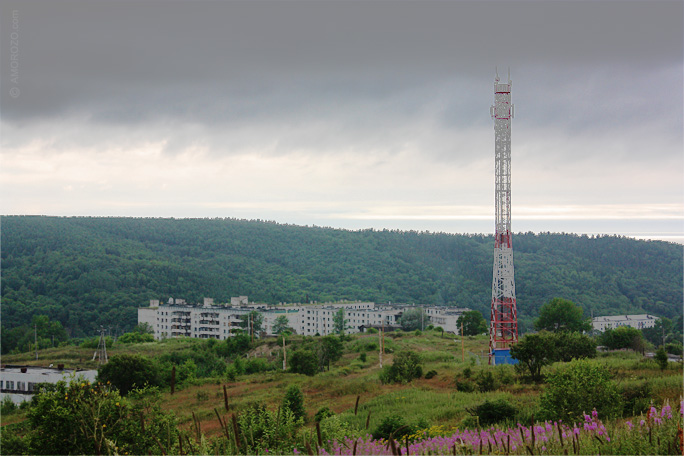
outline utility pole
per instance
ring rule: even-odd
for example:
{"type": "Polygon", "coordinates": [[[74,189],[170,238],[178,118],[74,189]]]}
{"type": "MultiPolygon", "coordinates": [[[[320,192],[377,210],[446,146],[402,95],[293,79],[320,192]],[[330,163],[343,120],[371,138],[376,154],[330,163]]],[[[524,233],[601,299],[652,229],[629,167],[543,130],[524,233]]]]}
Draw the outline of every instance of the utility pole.
{"type": "Polygon", "coordinates": [[[464,334],[463,323],[463,319],[461,322],[461,331],[462,349],[462,362],[464,362],[464,334]]]}
{"type": "Polygon", "coordinates": [[[34,334],[35,352],[35,359],[38,360],[38,353],[37,334],[37,325],[34,324],[34,334]]]}
{"type": "Polygon", "coordinates": [[[285,340],[285,336],[283,333],[283,371],[286,371],[286,349],[285,340]]]}

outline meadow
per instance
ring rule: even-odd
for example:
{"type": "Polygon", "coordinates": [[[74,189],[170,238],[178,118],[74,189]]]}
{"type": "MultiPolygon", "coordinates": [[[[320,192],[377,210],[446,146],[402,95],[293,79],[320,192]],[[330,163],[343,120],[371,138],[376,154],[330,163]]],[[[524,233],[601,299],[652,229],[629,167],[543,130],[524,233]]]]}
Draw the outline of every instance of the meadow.
{"type": "MultiPolygon", "coordinates": [[[[257,341],[241,359],[246,363],[260,358],[268,369],[250,374],[228,375],[233,361],[223,373],[211,372],[199,365],[173,389],[162,387],[156,392],[160,409],[174,416],[178,431],[189,437],[183,448],[156,446],[154,452],[243,453],[248,445],[238,448],[244,426],[237,423],[261,407],[261,413],[280,414],[285,394],[295,384],[303,394],[305,417],[294,429],[287,447],[278,447],[277,451],[292,454],[309,451],[321,454],[556,454],[681,454],[681,437],[682,363],[671,363],[663,370],[656,362],[630,350],[598,354],[594,363],[608,370],[616,390],[620,392],[622,413],[609,418],[598,416],[585,409],[585,420],[563,422],[540,420],[540,397],[549,386],[544,382],[533,383],[512,366],[489,366],[486,357],[488,342],[487,336],[469,336],[464,339],[432,330],[413,332],[386,333],[383,366],[391,365],[397,353],[409,350],[420,355],[423,375],[411,382],[383,384],[380,380],[379,334],[356,334],[344,338],[342,355],[329,369],[312,376],[282,371],[282,348],[275,339],[257,341]],[[485,403],[502,403],[510,405],[512,411],[495,423],[483,424],[477,409],[485,403]],[[382,438],[375,436],[383,424],[393,420],[401,424],[408,433],[382,438]],[[317,414],[327,410],[325,419],[317,420],[317,414]],[[644,437],[652,442],[644,447],[644,437]]],[[[207,349],[208,342],[197,340],[167,340],[135,344],[113,343],[108,355],[134,354],[157,360],[164,358],[181,360],[207,349]]],[[[66,367],[97,368],[92,349],[68,346],[41,350],[38,358],[28,353],[3,356],[3,363],[34,365],[64,363],[66,367]]],[[[3,431],[20,435],[25,432],[26,408],[2,416],[3,431]]],[[[294,350],[299,344],[316,343],[315,339],[293,335],[288,342],[288,350],[294,350]]],[[[556,363],[543,370],[546,376],[564,368],[566,363],[556,363]]],[[[252,452],[266,453],[270,449],[259,445],[250,447],[252,452]]]]}

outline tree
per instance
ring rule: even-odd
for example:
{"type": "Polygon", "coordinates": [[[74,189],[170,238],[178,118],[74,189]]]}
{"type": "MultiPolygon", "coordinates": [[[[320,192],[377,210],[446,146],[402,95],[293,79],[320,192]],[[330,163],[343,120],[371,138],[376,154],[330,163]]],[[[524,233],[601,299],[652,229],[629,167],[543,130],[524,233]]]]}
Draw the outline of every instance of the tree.
{"type": "Polygon", "coordinates": [[[303,349],[304,350],[297,350],[289,356],[288,361],[290,372],[312,376],[316,374],[319,368],[318,357],[312,351],[303,349]]]}
{"type": "Polygon", "coordinates": [[[294,416],[296,420],[301,418],[302,420],[306,420],[306,413],[304,405],[304,397],[302,391],[298,385],[291,385],[287,390],[285,395],[283,399],[282,407],[291,411],[294,416]]]}
{"type": "Polygon", "coordinates": [[[557,333],[552,333],[552,342],[555,348],[553,357],[554,361],[569,362],[574,359],[587,358],[595,358],[597,353],[595,340],[587,335],[576,332],[561,331],[557,333]]]}
{"type": "Polygon", "coordinates": [[[533,381],[539,381],[542,379],[541,374],[541,370],[543,366],[551,364],[554,360],[555,355],[553,341],[548,332],[542,332],[535,334],[527,334],[515,344],[511,346],[510,351],[511,357],[518,360],[523,369],[528,371],[533,381]]]}
{"type": "Polygon", "coordinates": [[[284,315],[279,315],[275,320],[272,328],[272,332],[279,335],[288,329],[289,323],[289,319],[284,315]]]}
{"type": "Polygon", "coordinates": [[[345,333],[348,328],[347,324],[349,320],[345,319],[345,309],[342,307],[337,311],[333,317],[333,328],[335,332],[341,335],[345,333]]]}
{"type": "Polygon", "coordinates": [[[632,349],[636,351],[641,351],[644,347],[642,332],[635,328],[627,326],[621,326],[617,328],[605,330],[599,339],[601,344],[612,350],[625,349],[632,349]]]}
{"type": "Polygon", "coordinates": [[[656,352],[654,357],[657,363],[661,370],[663,370],[667,369],[668,365],[668,357],[663,347],[660,347],[656,352]]]}
{"type": "Polygon", "coordinates": [[[534,323],[535,329],[539,330],[556,331],[575,331],[582,332],[591,330],[592,326],[589,320],[583,316],[583,309],[572,302],[561,298],[555,298],[542,306],[540,310],[540,316],[534,323]]]}
{"type": "Polygon", "coordinates": [[[154,342],[154,338],[153,334],[136,332],[135,332],[125,333],[118,337],[117,341],[121,343],[130,344],[142,343],[147,342],[154,342]]]}
{"type": "Polygon", "coordinates": [[[429,323],[430,319],[424,312],[423,308],[412,308],[403,312],[403,313],[399,321],[401,325],[403,330],[408,331],[412,331],[422,329],[423,325],[429,323]]]}
{"type": "Polygon", "coordinates": [[[593,339],[586,335],[574,332],[561,331],[556,333],[546,331],[542,331],[536,334],[527,334],[516,344],[511,347],[511,356],[521,362],[519,369],[527,370],[533,380],[538,381],[542,380],[541,373],[542,367],[558,361],[569,362],[575,359],[592,358],[596,357],[596,344],[593,339]]]}
{"type": "Polygon", "coordinates": [[[122,395],[125,395],[134,388],[142,388],[147,385],[156,387],[159,383],[157,366],[149,359],[139,355],[122,354],[113,356],[109,361],[98,369],[98,380],[104,383],[109,382],[117,388],[118,388],[122,395]]]}
{"type": "Polygon", "coordinates": [[[612,381],[612,375],[607,368],[589,360],[574,360],[565,367],[550,375],[547,380],[547,387],[540,399],[540,406],[543,419],[554,420],[562,419],[568,422],[579,421],[584,413],[588,413],[595,408],[600,415],[607,418],[617,416],[622,412],[622,400],[617,387],[612,381]]]}
{"type": "Polygon", "coordinates": [[[395,355],[392,365],[384,367],[380,375],[381,382],[385,384],[390,383],[410,383],[413,379],[422,377],[422,362],[420,356],[416,353],[412,351],[402,351],[395,355]]]}
{"type": "Polygon", "coordinates": [[[263,316],[260,312],[256,311],[252,311],[248,314],[240,316],[241,322],[240,327],[247,329],[250,336],[253,336],[257,334],[261,331],[263,322],[263,316]]]}
{"type": "Polygon", "coordinates": [[[460,332],[461,324],[463,324],[463,335],[473,336],[486,333],[488,329],[486,321],[479,311],[474,310],[465,312],[458,317],[457,326],[460,332]]]}
{"type": "MultiPolygon", "coordinates": [[[[158,441],[174,443],[177,439],[177,422],[173,414],[162,412],[159,403],[162,397],[157,390],[135,390],[125,398],[105,384],[92,384],[80,377],[68,383],[61,381],[54,385],[44,385],[34,397],[27,413],[28,431],[26,435],[28,454],[153,454],[159,451],[158,441]]],[[[167,446],[169,453],[174,454],[179,450],[167,446]]]]}
{"type": "Polygon", "coordinates": [[[321,371],[326,365],[329,371],[331,362],[335,362],[341,358],[343,349],[343,343],[338,337],[332,336],[326,336],[321,338],[319,348],[319,363],[321,371]]]}

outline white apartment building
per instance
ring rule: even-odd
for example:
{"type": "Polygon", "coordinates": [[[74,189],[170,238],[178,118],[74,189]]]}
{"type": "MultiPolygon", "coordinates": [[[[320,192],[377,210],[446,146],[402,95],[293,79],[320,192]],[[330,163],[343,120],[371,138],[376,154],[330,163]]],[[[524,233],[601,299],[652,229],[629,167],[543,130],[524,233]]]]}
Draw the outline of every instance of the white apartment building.
{"type": "Polygon", "coordinates": [[[629,326],[638,329],[642,329],[654,327],[657,317],[646,314],[640,314],[636,315],[629,315],[607,316],[595,317],[592,321],[593,329],[602,332],[609,329],[614,329],[621,326],[629,326]]]}
{"type": "MultiPolygon", "coordinates": [[[[155,339],[174,337],[213,338],[223,340],[234,335],[241,321],[240,317],[256,310],[263,316],[262,332],[267,335],[274,335],[273,327],[278,317],[285,316],[288,321],[288,326],[301,335],[328,335],[335,332],[334,318],[340,309],[345,309],[346,333],[355,333],[366,327],[390,327],[398,325],[402,313],[413,306],[387,305],[376,306],[373,302],[350,302],[309,305],[272,306],[249,304],[246,296],[231,299],[231,303],[240,303],[240,306],[214,304],[213,299],[205,298],[203,305],[188,305],[184,300],[172,299],[166,304],[161,304],[156,300],[150,301],[150,307],[138,308],[138,323],[148,323],[154,330],[155,339]]],[[[459,333],[456,322],[461,314],[470,309],[442,307],[425,307],[426,318],[425,324],[426,328],[430,323],[443,328],[448,332],[459,333]]]]}
{"type": "Polygon", "coordinates": [[[9,397],[16,404],[26,401],[30,401],[32,397],[37,391],[37,385],[41,383],[50,383],[54,384],[62,380],[68,382],[72,379],[76,379],[81,377],[91,382],[95,381],[97,374],[97,370],[86,370],[64,369],[60,364],[58,368],[48,367],[22,366],[16,366],[4,365],[0,370],[0,400],[4,400],[5,397],[9,397]]]}

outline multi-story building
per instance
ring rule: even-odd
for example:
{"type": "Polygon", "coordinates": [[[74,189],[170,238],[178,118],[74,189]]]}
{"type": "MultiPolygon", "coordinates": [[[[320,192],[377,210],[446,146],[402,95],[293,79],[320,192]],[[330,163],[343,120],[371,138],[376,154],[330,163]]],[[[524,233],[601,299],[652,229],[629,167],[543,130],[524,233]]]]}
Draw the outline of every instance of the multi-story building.
{"type": "Polygon", "coordinates": [[[95,381],[97,374],[97,370],[84,370],[66,369],[60,364],[57,368],[49,367],[21,366],[3,365],[0,369],[0,400],[4,400],[5,397],[9,397],[14,403],[18,404],[24,401],[30,401],[32,397],[37,391],[37,386],[42,383],[49,383],[54,384],[60,381],[64,381],[68,382],[72,379],[84,378],[86,380],[91,382],[95,381]]]}
{"type": "Polygon", "coordinates": [[[593,329],[602,332],[609,329],[614,329],[621,326],[629,326],[638,329],[642,329],[654,327],[657,317],[646,314],[639,314],[635,315],[629,315],[607,316],[595,317],[592,321],[593,329]]]}
{"type": "MultiPolygon", "coordinates": [[[[246,296],[231,299],[231,303],[240,305],[215,305],[212,299],[206,297],[203,304],[189,305],[184,300],[170,299],[165,305],[156,300],[150,301],[150,307],[138,309],[138,323],[147,323],[153,328],[156,339],[173,337],[213,338],[223,340],[234,335],[244,316],[253,311],[259,312],[263,318],[261,332],[265,335],[274,335],[273,327],[279,317],[286,316],[287,326],[293,329],[297,334],[326,336],[335,332],[335,316],[344,308],[344,318],[347,333],[354,333],[369,327],[397,327],[404,311],[414,306],[394,305],[377,305],[371,302],[350,302],[309,305],[291,305],[273,306],[249,304],[246,296]]],[[[457,319],[465,311],[470,309],[442,307],[425,307],[425,325],[432,323],[458,335],[457,319]]]]}

